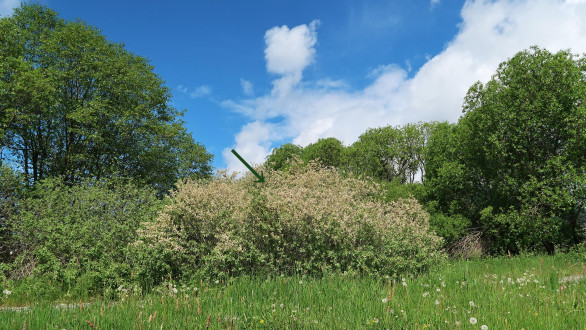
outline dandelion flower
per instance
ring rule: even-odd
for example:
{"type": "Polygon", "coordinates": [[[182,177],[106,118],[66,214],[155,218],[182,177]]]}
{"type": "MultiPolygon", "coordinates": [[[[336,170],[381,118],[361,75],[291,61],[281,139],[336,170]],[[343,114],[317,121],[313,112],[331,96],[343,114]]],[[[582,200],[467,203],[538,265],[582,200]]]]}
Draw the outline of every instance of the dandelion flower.
{"type": "Polygon", "coordinates": [[[388,301],[388,299],[387,298],[383,298],[382,301],[382,303],[387,303],[388,301]]]}
{"type": "Polygon", "coordinates": [[[474,325],[477,324],[477,319],[473,317],[471,317],[469,321],[470,323],[474,325]]]}
{"type": "Polygon", "coordinates": [[[262,320],[261,318],[260,323],[263,324],[264,322],[263,318],[262,320]]]}
{"type": "Polygon", "coordinates": [[[488,326],[486,325],[482,325],[481,328],[481,330],[488,330],[488,326]]]}

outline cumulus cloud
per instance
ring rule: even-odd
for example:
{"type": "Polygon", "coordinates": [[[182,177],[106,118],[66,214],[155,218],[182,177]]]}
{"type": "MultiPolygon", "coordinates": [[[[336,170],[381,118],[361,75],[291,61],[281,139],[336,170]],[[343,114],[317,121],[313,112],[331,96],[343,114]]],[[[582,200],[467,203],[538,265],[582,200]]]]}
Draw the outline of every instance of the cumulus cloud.
{"type": "MultiPolygon", "coordinates": [[[[563,49],[570,49],[575,53],[586,53],[586,2],[575,0],[534,0],[530,1],[502,0],[491,1],[478,0],[466,2],[461,11],[462,22],[458,33],[439,54],[433,56],[410,78],[406,70],[393,63],[381,63],[380,67],[364,75],[372,80],[367,87],[357,90],[350,89],[344,82],[335,84],[344,88],[335,88],[327,77],[317,82],[302,81],[302,72],[314,59],[317,40],[316,23],[289,28],[276,26],[265,34],[267,71],[278,75],[273,81],[273,90],[265,95],[238,101],[226,101],[223,105],[248,117],[251,122],[243,127],[236,137],[235,146],[242,156],[260,164],[276,142],[288,141],[305,146],[320,138],[335,137],[350,145],[368,128],[389,125],[402,125],[410,122],[440,120],[456,121],[460,117],[463,99],[469,87],[476,81],[487,82],[500,64],[521,50],[537,45],[554,52],[563,49]]],[[[242,169],[224,153],[224,158],[231,169],[242,169]]]]}
{"type": "Polygon", "coordinates": [[[12,15],[14,9],[20,6],[20,1],[18,0],[0,0],[0,17],[12,15]]]}

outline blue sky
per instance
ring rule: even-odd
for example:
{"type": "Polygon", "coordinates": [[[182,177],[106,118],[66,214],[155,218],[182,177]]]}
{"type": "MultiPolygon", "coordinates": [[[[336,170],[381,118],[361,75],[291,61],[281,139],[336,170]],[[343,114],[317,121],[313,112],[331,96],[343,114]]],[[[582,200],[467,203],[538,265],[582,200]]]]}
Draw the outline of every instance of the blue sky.
{"type": "MultiPolygon", "coordinates": [[[[179,109],[186,109],[185,120],[196,141],[201,142],[215,156],[214,167],[243,171],[243,167],[229,151],[234,148],[251,163],[260,163],[272,149],[288,141],[304,146],[321,138],[334,136],[349,146],[369,127],[404,124],[410,122],[437,120],[456,121],[460,115],[462,101],[468,87],[476,81],[487,81],[501,62],[531,45],[539,45],[553,51],[570,48],[576,53],[586,53],[586,2],[582,0],[505,0],[323,1],[309,0],[273,1],[120,1],[40,0],[66,19],[78,18],[100,29],[110,40],[125,43],[128,50],[151,60],[156,72],[173,91],[173,105],[179,109]]],[[[8,15],[18,0],[0,0],[0,15],[8,15]]]]}

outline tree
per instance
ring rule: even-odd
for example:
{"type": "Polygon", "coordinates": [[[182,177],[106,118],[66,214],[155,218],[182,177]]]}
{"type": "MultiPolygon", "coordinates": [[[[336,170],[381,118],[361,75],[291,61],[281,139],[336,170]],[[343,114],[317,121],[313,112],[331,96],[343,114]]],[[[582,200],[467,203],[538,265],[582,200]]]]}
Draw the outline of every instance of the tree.
{"type": "MultiPolygon", "coordinates": [[[[586,69],[586,60],[567,51],[555,53],[536,47],[518,53],[500,65],[496,73],[485,86],[478,82],[471,87],[465,99],[463,116],[459,120],[456,134],[459,141],[457,149],[458,156],[451,166],[458,171],[451,179],[454,185],[466,189],[465,200],[454,198],[457,202],[474,204],[464,207],[474,211],[476,221],[489,230],[493,242],[500,242],[499,252],[538,248],[541,244],[552,254],[554,244],[576,244],[582,239],[580,223],[584,208],[584,185],[586,173],[586,69]],[[499,237],[510,233],[514,229],[519,239],[502,242],[499,237]],[[468,186],[459,186],[458,180],[465,182],[468,186]],[[490,208],[481,213],[476,210],[490,208]]],[[[428,172],[430,176],[439,179],[438,174],[428,172]]]]}
{"type": "Polygon", "coordinates": [[[156,187],[161,192],[169,190],[179,178],[190,176],[210,176],[212,156],[203,146],[195,142],[180,119],[182,113],[170,106],[171,93],[146,59],[127,51],[123,44],[110,42],[97,29],[79,21],[66,22],[52,10],[39,5],[22,5],[12,16],[0,19],[0,123],[3,133],[0,137],[2,151],[16,162],[31,185],[48,176],[58,176],[67,182],[78,182],[83,178],[132,177],[138,182],[156,187]]]}
{"type": "Polygon", "coordinates": [[[289,161],[296,157],[300,157],[303,150],[302,146],[295,145],[291,143],[287,143],[272,150],[271,154],[267,156],[265,164],[268,168],[276,170],[281,170],[287,168],[289,161]]]}
{"type": "Polygon", "coordinates": [[[307,146],[303,150],[300,158],[306,162],[317,160],[325,166],[329,166],[338,168],[341,167],[345,159],[345,148],[341,141],[335,138],[331,137],[329,138],[319,139],[318,141],[307,146]]]}
{"type": "Polygon", "coordinates": [[[432,124],[417,123],[419,124],[409,124],[402,127],[387,126],[368,130],[351,146],[349,154],[349,167],[355,174],[370,176],[379,179],[389,181],[397,180],[401,183],[413,183],[424,162],[423,153],[432,124]]]}

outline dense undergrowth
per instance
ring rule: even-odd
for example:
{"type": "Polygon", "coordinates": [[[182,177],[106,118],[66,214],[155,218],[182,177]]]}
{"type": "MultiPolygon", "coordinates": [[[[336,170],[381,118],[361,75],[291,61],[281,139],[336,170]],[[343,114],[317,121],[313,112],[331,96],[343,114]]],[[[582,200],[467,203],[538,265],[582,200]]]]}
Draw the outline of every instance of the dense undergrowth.
{"type": "Polygon", "coordinates": [[[121,285],[138,286],[143,290],[148,290],[168,277],[187,281],[194,277],[219,278],[240,275],[261,274],[273,276],[299,274],[315,276],[332,273],[344,273],[398,277],[407,274],[417,274],[445,259],[441,239],[429,228],[429,216],[414,198],[400,198],[388,202],[386,189],[377,183],[343,176],[337,170],[314,163],[294,162],[287,171],[267,171],[265,183],[255,183],[252,177],[237,179],[220,174],[216,179],[184,181],[165,201],[156,200],[153,190],[137,187],[130,182],[109,180],[87,181],[71,185],[56,179],[44,180],[19,200],[17,209],[5,223],[6,232],[3,246],[8,246],[10,253],[0,265],[0,279],[40,279],[76,295],[106,295],[121,285]]]}

